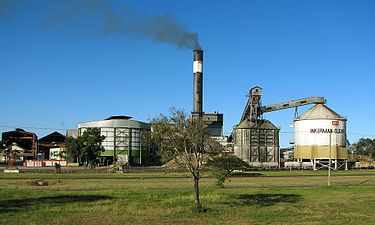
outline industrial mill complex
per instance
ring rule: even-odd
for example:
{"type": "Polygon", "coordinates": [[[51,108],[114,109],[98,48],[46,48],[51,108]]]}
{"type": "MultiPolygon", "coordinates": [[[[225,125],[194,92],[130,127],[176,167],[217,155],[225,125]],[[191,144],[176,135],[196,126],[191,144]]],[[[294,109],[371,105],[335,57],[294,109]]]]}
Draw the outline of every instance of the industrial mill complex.
{"type": "MultiPolygon", "coordinates": [[[[250,89],[248,99],[238,124],[234,126],[231,136],[223,136],[223,114],[217,112],[209,113],[203,111],[203,50],[193,50],[193,109],[191,115],[192,120],[201,118],[207,126],[208,133],[225,147],[225,154],[234,155],[248,163],[252,168],[279,168],[283,166],[293,166],[297,167],[303,163],[309,167],[316,170],[327,165],[329,159],[334,161],[334,169],[347,169],[348,151],[346,132],[346,119],[326,106],[326,101],[324,97],[311,97],[269,105],[262,105],[263,88],[257,86],[250,89]],[[311,109],[294,119],[295,139],[292,157],[285,161],[284,153],[280,150],[280,128],[270,121],[263,118],[263,114],[290,108],[295,108],[309,104],[313,105],[311,109]]],[[[63,150],[65,137],[81,135],[89,128],[99,128],[101,135],[106,137],[102,144],[104,150],[101,154],[102,162],[111,162],[122,161],[134,165],[150,165],[155,154],[142,142],[141,133],[150,131],[152,125],[146,122],[133,120],[128,116],[112,116],[107,119],[80,123],[76,131],[69,130],[66,136],[59,133],[55,132],[38,140],[36,135],[20,129],[3,133],[2,140],[6,148],[19,152],[19,160],[23,160],[25,165],[30,166],[35,165],[35,161],[46,160],[55,160],[64,161],[68,160],[63,150]],[[58,149],[61,157],[52,157],[58,149]]],[[[7,161],[7,156],[2,154],[2,161],[7,161]]]]}

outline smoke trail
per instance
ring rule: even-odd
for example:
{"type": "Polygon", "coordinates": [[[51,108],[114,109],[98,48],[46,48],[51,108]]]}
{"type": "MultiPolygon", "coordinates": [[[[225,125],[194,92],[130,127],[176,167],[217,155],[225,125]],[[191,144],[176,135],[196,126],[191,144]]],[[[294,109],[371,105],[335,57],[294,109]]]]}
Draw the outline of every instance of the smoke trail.
{"type": "Polygon", "coordinates": [[[111,35],[115,34],[124,36],[135,35],[147,38],[157,42],[169,43],[184,49],[201,49],[198,39],[198,35],[193,32],[189,32],[185,26],[177,22],[176,18],[172,15],[168,14],[152,17],[148,17],[127,6],[120,8],[114,8],[114,1],[98,0],[82,0],[80,1],[72,1],[56,4],[51,4],[48,9],[49,15],[44,21],[44,25],[50,29],[65,30],[65,31],[74,30],[78,30],[86,35],[98,34],[103,35],[111,35]]]}
{"type": "Polygon", "coordinates": [[[128,6],[116,7],[116,1],[112,0],[99,0],[51,1],[6,0],[5,0],[0,0],[0,21],[12,16],[23,16],[22,9],[36,13],[36,17],[40,17],[42,27],[50,31],[77,32],[81,35],[89,36],[94,35],[120,35],[125,36],[134,35],[144,37],[154,41],[172,44],[181,48],[190,49],[201,49],[197,34],[188,30],[185,26],[179,23],[173,15],[168,14],[152,17],[148,17],[128,6]]]}
{"type": "Polygon", "coordinates": [[[18,4],[17,3],[17,2],[9,0],[0,0],[0,21],[6,19],[10,14],[16,10],[18,4]]]}
{"type": "Polygon", "coordinates": [[[103,34],[117,33],[125,35],[128,34],[134,34],[149,38],[155,41],[173,44],[179,47],[189,49],[201,49],[198,39],[198,35],[192,32],[188,32],[186,28],[182,25],[177,23],[174,17],[170,14],[158,16],[151,18],[143,17],[138,15],[130,21],[130,23],[123,19],[123,18],[111,15],[107,19],[105,24],[103,27],[103,34]]]}

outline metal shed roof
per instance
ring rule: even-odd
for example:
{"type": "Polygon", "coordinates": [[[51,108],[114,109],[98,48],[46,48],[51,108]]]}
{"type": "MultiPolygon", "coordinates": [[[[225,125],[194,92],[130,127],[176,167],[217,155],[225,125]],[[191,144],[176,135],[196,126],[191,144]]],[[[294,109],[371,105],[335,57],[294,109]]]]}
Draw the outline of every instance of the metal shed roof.
{"type": "MultiPolygon", "coordinates": [[[[279,129],[276,126],[269,121],[267,120],[259,120],[258,123],[258,128],[263,129],[270,129],[274,130],[279,129]]],[[[235,128],[238,129],[246,129],[257,128],[255,123],[254,122],[249,120],[250,119],[246,119],[235,128]]]]}
{"type": "Polygon", "coordinates": [[[65,142],[66,138],[64,135],[59,133],[55,131],[56,132],[54,132],[39,139],[38,142],[41,143],[56,142],[56,143],[61,142],[65,142]]]}

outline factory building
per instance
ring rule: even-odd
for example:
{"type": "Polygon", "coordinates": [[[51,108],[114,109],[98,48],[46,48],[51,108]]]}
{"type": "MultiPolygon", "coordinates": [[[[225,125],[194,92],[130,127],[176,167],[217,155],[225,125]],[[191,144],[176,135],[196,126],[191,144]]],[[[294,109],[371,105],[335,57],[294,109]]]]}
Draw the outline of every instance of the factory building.
{"type": "Polygon", "coordinates": [[[78,126],[80,135],[89,128],[99,128],[102,136],[106,136],[102,144],[105,150],[105,151],[101,153],[101,156],[112,162],[117,161],[121,161],[126,162],[132,165],[143,165],[149,163],[150,159],[150,150],[142,141],[142,132],[150,132],[150,124],[129,119],[133,117],[125,116],[112,116],[104,120],[80,123],[78,126]]]}
{"type": "Polygon", "coordinates": [[[260,120],[256,122],[249,119],[245,119],[245,120],[235,127],[233,131],[234,153],[236,156],[242,159],[252,165],[259,163],[275,163],[279,162],[279,129],[268,120],[260,120]]]}
{"type": "Polygon", "coordinates": [[[207,132],[213,137],[222,137],[223,130],[222,132],[223,126],[223,114],[216,112],[212,113],[204,113],[203,116],[203,120],[204,122],[207,126],[207,132]]]}
{"type": "MultiPolygon", "coordinates": [[[[17,153],[17,160],[23,161],[24,160],[29,159],[33,159],[36,157],[37,145],[37,135],[34,133],[25,131],[25,130],[18,128],[13,131],[3,132],[2,135],[2,141],[4,146],[8,151],[12,151],[17,153]]],[[[2,160],[6,159],[6,156],[2,156],[2,160]]]]}
{"type": "Polygon", "coordinates": [[[263,91],[261,87],[256,86],[249,90],[248,100],[245,107],[239,124],[233,127],[234,154],[250,164],[250,166],[261,167],[267,167],[280,166],[279,135],[279,129],[268,120],[263,119],[263,114],[280,110],[291,108],[297,108],[297,107],[309,104],[323,104],[327,101],[322,97],[311,97],[263,106],[261,100],[263,91]]]}
{"type": "Polygon", "coordinates": [[[294,120],[295,132],[295,143],[294,158],[301,160],[310,160],[313,164],[314,170],[321,161],[332,159],[334,164],[334,168],[337,169],[340,167],[340,162],[346,162],[348,155],[346,131],[346,123],[347,119],[341,116],[328,107],[322,104],[317,104],[303,114],[294,120]]]}
{"type": "Polygon", "coordinates": [[[57,132],[53,132],[53,133],[47,135],[43,137],[38,140],[38,159],[41,160],[57,159],[62,160],[64,157],[61,156],[65,155],[65,149],[64,151],[66,136],[57,132]]]}
{"type": "Polygon", "coordinates": [[[77,138],[78,138],[78,130],[74,129],[67,129],[66,132],[66,137],[77,138]]]}

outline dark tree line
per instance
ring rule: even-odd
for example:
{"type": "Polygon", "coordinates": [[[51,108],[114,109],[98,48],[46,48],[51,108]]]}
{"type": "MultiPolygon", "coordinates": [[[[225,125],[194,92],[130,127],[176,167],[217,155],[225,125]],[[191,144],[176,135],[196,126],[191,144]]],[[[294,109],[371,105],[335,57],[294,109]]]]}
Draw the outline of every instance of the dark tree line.
{"type": "Polygon", "coordinates": [[[375,139],[365,138],[361,138],[355,143],[350,146],[350,148],[351,152],[356,154],[369,156],[370,157],[375,158],[375,139]]]}

